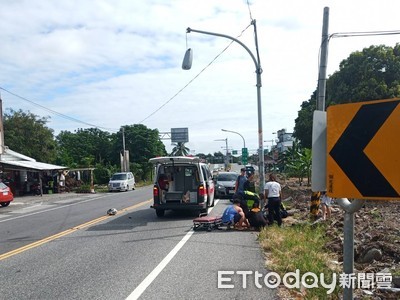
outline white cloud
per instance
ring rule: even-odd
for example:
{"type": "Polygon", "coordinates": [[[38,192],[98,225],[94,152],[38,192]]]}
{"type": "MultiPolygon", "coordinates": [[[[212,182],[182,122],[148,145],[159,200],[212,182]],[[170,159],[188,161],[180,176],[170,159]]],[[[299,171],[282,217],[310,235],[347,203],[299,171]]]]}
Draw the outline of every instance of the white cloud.
{"type": "MultiPolygon", "coordinates": [[[[243,140],[238,135],[221,132],[221,128],[240,132],[245,137],[247,148],[258,149],[258,128],[255,66],[246,50],[235,43],[178,95],[172,98],[228,45],[231,40],[195,33],[186,34],[186,28],[215,32],[237,37],[250,23],[250,13],[245,0],[204,1],[186,0],[130,1],[126,0],[58,1],[37,1],[5,1],[0,11],[0,86],[39,104],[65,115],[106,128],[118,129],[123,125],[130,125],[145,120],[144,125],[166,132],[175,127],[188,127],[190,140],[187,146],[196,152],[211,153],[223,150],[224,143],[213,141],[228,137],[228,148],[241,149],[243,140]],[[182,71],[181,66],[186,44],[194,50],[193,68],[189,71],[182,71]],[[169,100],[160,111],[148,117],[169,100]]],[[[271,1],[255,0],[250,2],[251,15],[257,22],[257,31],[261,63],[263,70],[261,91],[264,141],[272,139],[273,133],[282,128],[292,131],[301,103],[308,100],[317,87],[319,47],[321,40],[323,7],[330,6],[329,32],[398,30],[397,14],[400,4],[394,0],[380,1],[322,1],[318,0],[300,1],[271,1]]],[[[398,36],[331,38],[328,59],[328,75],[339,69],[339,63],[351,53],[372,45],[383,44],[394,46],[398,36]]],[[[49,126],[57,131],[78,129],[86,126],[61,118],[2,91],[3,106],[30,111],[40,116],[52,115],[49,126]]],[[[254,32],[251,25],[239,39],[255,54],[254,32]]],[[[171,149],[170,142],[166,141],[167,148],[171,149]]]]}

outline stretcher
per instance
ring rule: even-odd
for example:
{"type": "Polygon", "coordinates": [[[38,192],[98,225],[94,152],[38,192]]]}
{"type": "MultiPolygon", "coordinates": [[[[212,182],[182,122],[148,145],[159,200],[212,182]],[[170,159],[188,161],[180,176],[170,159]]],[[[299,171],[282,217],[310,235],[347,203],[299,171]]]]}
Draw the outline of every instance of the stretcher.
{"type": "Polygon", "coordinates": [[[203,213],[193,220],[193,230],[195,231],[200,229],[204,229],[208,231],[212,231],[214,229],[219,229],[219,227],[223,225],[222,220],[222,216],[208,216],[207,213],[203,213]]]}

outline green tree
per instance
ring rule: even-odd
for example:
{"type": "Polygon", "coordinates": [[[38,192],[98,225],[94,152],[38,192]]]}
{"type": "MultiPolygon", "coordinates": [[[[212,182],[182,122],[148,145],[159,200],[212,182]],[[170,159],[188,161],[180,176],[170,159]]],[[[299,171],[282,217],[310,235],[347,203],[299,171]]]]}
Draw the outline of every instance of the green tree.
{"type": "Polygon", "coordinates": [[[198,153],[197,155],[196,153],[196,156],[205,161],[207,161],[207,156],[206,155],[202,153],[198,153]]]}
{"type": "Polygon", "coordinates": [[[356,51],[340,63],[339,70],[332,75],[327,82],[327,104],[330,105],[393,98],[400,96],[400,44],[397,44],[394,48],[382,45],[376,46],[371,46],[360,51],[356,51]]]}
{"type": "MultiPolygon", "coordinates": [[[[387,99],[400,96],[400,44],[396,44],[395,48],[382,45],[376,46],[371,46],[360,51],[353,52],[349,57],[340,63],[339,70],[327,79],[326,90],[326,97],[325,101],[327,107],[331,105],[376,100],[387,99]]],[[[312,126],[312,115],[316,105],[316,91],[307,102],[303,102],[295,122],[294,136],[300,140],[302,147],[311,148],[312,126]]]]}
{"type": "Polygon", "coordinates": [[[117,170],[115,167],[108,165],[97,163],[93,172],[94,178],[94,182],[101,184],[107,184],[110,178],[113,173],[117,172],[117,170]]]}
{"type": "Polygon", "coordinates": [[[316,108],[316,103],[317,95],[316,97],[316,90],[311,97],[310,101],[305,101],[301,104],[301,108],[299,112],[298,111],[298,116],[295,120],[295,126],[294,130],[293,137],[299,140],[301,147],[310,148],[312,147],[312,133],[313,113],[316,108]]]}
{"type": "Polygon", "coordinates": [[[57,151],[57,145],[54,139],[54,131],[46,126],[46,125],[50,117],[40,117],[30,112],[25,112],[21,110],[15,111],[12,109],[7,109],[9,112],[4,113],[4,133],[5,145],[9,147],[10,149],[43,162],[54,163],[56,159],[57,151]]]}
{"type": "Polygon", "coordinates": [[[110,159],[112,146],[112,140],[111,135],[107,132],[102,131],[96,128],[90,128],[88,129],[79,129],[74,133],[67,131],[63,131],[56,137],[59,147],[59,163],[73,167],[88,167],[89,165],[93,167],[96,164],[100,163],[105,165],[110,163],[110,159]]]}
{"type": "Polygon", "coordinates": [[[116,133],[113,137],[113,153],[112,151],[113,160],[112,160],[115,165],[120,165],[120,153],[122,153],[123,147],[123,134],[125,137],[125,150],[129,150],[130,162],[130,169],[140,179],[145,180],[150,177],[152,170],[152,165],[148,162],[150,158],[158,156],[165,156],[167,153],[163,144],[159,137],[159,131],[156,129],[150,129],[141,124],[136,124],[134,125],[127,125],[123,126],[123,129],[116,133]]]}
{"type": "Polygon", "coordinates": [[[213,163],[224,163],[224,155],[223,153],[219,151],[220,152],[215,152],[214,155],[213,163]]]}
{"type": "Polygon", "coordinates": [[[174,156],[187,156],[190,150],[190,149],[185,146],[185,143],[181,142],[178,142],[172,150],[171,155],[174,156]]]}

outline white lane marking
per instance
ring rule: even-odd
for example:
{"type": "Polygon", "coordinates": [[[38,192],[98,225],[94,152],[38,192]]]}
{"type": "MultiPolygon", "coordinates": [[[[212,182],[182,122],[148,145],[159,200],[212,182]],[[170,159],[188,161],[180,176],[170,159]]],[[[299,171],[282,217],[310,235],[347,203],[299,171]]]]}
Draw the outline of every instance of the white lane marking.
{"type": "Polygon", "coordinates": [[[155,279],[167,265],[189,239],[194,232],[192,228],[183,238],[172,250],[156,267],[139,285],[126,299],[129,300],[138,299],[141,295],[147,288],[155,279]]]}
{"type": "MultiPolygon", "coordinates": [[[[24,214],[10,218],[4,220],[0,220],[0,223],[17,219],[42,213],[44,213],[55,210],[65,208],[70,206],[79,205],[79,204],[88,202],[93,201],[106,196],[100,196],[98,197],[97,197],[81,201],[70,204],[69,205],[59,206],[35,212],[26,214],[24,214]]],[[[17,212],[12,212],[15,213],[19,213],[17,212]]],[[[37,206],[32,206],[35,207],[37,206]]]]}
{"type": "MultiPolygon", "coordinates": [[[[23,213],[37,211],[43,208],[46,209],[52,207],[54,207],[54,205],[50,204],[45,204],[41,203],[39,204],[38,204],[27,207],[22,208],[21,210],[23,210],[23,213]]],[[[20,214],[20,212],[14,211],[13,210],[12,214],[20,214]]]]}
{"type": "MultiPolygon", "coordinates": [[[[194,232],[192,228],[173,249],[167,255],[155,268],[136,288],[125,300],[134,300],[138,299],[147,288],[156,278],[168,264],[184,245],[190,238],[194,232]]],[[[209,208],[208,213],[212,212],[211,211],[220,200],[215,200],[215,204],[213,208],[209,208]]]]}

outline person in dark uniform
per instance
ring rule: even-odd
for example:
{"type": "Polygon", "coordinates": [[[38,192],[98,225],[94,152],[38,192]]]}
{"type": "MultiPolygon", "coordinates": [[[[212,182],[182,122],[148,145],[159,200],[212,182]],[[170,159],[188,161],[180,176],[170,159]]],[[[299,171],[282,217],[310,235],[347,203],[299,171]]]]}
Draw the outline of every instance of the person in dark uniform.
{"type": "Polygon", "coordinates": [[[267,220],[264,216],[262,212],[259,207],[259,201],[256,201],[253,205],[253,206],[248,215],[248,220],[250,224],[250,226],[255,228],[255,229],[259,231],[260,230],[267,225],[268,225],[268,221],[267,220]]]}

